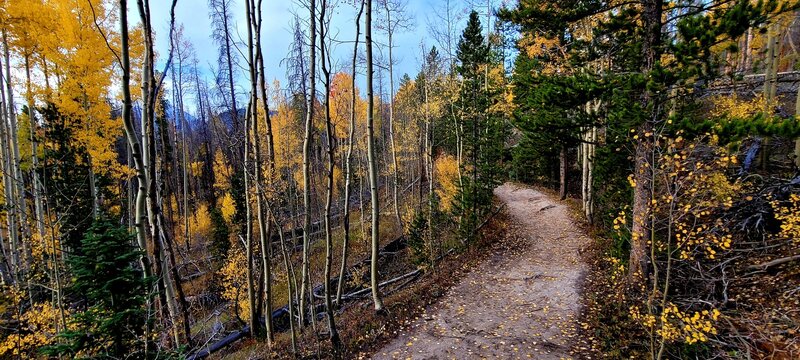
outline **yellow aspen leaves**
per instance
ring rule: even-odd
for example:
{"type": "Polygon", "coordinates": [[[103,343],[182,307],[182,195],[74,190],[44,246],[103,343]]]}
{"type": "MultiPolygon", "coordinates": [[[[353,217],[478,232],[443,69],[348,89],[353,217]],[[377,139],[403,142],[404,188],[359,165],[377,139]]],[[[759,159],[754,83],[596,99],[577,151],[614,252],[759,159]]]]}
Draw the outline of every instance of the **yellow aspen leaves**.
{"type": "Polygon", "coordinates": [[[440,200],[442,210],[446,211],[450,211],[453,205],[453,201],[458,191],[458,164],[456,159],[451,155],[444,155],[438,157],[435,161],[435,167],[436,177],[438,181],[438,185],[435,191],[440,200]]]}
{"type": "Polygon", "coordinates": [[[788,200],[784,202],[785,206],[782,206],[781,202],[774,200],[770,202],[777,220],[781,221],[780,230],[777,236],[781,238],[792,239],[796,244],[800,244],[800,195],[796,194],[791,194],[788,200]]]}
{"type": "Polygon", "coordinates": [[[721,315],[720,311],[716,309],[690,312],[688,311],[681,311],[674,303],[667,303],[664,308],[650,313],[644,312],[636,305],[630,309],[630,316],[649,332],[654,334],[662,341],[666,343],[681,342],[692,344],[708,341],[710,337],[716,335],[718,331],[715,325],[721,315]]]}

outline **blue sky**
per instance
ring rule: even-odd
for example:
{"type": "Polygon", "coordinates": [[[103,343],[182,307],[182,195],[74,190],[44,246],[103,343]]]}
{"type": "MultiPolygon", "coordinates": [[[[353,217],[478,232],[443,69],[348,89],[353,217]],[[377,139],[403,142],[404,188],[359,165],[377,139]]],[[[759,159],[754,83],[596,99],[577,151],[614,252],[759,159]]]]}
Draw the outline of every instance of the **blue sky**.
{"type": "MultiPolygon", "coordinates": [[[[291,38],[291,24],[295,10],[306,18],[307,11],[294,0],[263,0],[263,24],[262,43],[268,82],[278,78],[285,87],[285,67],[279,63],[288,54],[291,38]]],[[[436,20],[435,10],[445,7],[445,1],[425,0],[407,0],[407,12],[413,23],[409,30],[395,35],[395,78],[397,82],[405,72],[413,77],[419,69],[420,45],[423,41],[428,48],[436,43],[430,35],[431,23],[438,27],[441,22],[436,20]]],[[[215,64],[218,52],[216,45],[211,38],[212,27],[207,0],[179,0],[176,10],[176,22],[184,25],[184,33],[193,44],[203,71],[207,72],[210,64],[215,64]]],[[[331,33],[338,39],[344,41],[352,41],[355,33],[354,21],[357,9],[345,2],[341,2],[332,16],[332,26],[331,33]]],[[[154,28],[157,32],[156,47],[159,54],[166,54],[168,50],[168,40],[169,0],[153,0],[151,3],[154,28]]],[[[333,62],[341,69],[349,68],[349,59],[352,49],[352,43],[346,43],[335,46],[333,53],[333,62]]],[[[236,38],[246,38],[245,13],[242,0],[233,0],[234,18],[239,34],[236,38]]],[[[460,0],[451,0],[451,6],[463,19],[469,6],[460,0]]],[[[375,42],[386,43],[386,37],[384,33],[374,29],[375,42]]],[[[244,71],[240,71],[239,95],[244,93],[244,71]]],[[[131,19],[139,19],[134,6],[129,9],[131,19]]],[[[463,26],[463,20],[456,28],[459,34],[463,26]]],[[[373,4],[374,11],[379,11],[376,0],[373,4]]],[[[389,93],[388,77],[384,92],[389,93]]]]}

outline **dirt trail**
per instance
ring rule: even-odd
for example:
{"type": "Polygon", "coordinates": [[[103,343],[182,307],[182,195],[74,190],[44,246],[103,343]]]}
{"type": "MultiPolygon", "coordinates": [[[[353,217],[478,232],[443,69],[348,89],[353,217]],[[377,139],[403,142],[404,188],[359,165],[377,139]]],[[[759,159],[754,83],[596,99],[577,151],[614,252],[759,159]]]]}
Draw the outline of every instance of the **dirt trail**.
{"type": "Polygon", "coordinates": [[[495,189],[495,195],[506,204],[511,225],[503,245],[487,255],[487,259],[452,288],[438,303],[427,308],[422,316],[400,332],[399,336],[374,355],[374,359],[468,359],[491,358],[518,359],[573,359],[570,347],[575,337],[580,306],[579,290],[586,268],[579,253],[588,243],[588,237],[569,219],[567,207],[551,199],[541,192],[511,184],[505,184],[495,189]]]}

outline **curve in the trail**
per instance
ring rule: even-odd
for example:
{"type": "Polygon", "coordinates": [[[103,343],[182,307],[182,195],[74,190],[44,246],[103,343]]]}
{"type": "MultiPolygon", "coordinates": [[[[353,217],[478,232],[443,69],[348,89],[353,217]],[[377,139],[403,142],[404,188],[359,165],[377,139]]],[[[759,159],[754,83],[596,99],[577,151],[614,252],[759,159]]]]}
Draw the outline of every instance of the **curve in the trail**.
{"type": "Polygon", "coordinates": [[[512,184],[505,184],[495,189],[495,196],[507,205],[510,227],[500,246],[494,246],[487,259],[454,286],[438,303],[427,308],[422,316],[400,332],[399,336],[372,356],[376,359],[468,359],[495,358],[518,359],[573,359],[571,345],[575,343],[580,309],[579,289],[587,267],[581,260],[580,252],[589,242],[588,238],[570,219],[567,206],[536,190],[512,184]]]}

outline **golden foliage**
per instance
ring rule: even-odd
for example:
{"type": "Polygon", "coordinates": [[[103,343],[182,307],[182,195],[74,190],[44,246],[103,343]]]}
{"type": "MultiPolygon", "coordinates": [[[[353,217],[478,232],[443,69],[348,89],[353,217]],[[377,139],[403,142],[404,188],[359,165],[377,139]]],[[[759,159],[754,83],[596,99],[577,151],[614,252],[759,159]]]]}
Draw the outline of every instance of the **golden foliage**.
{"type": "Polygon", "coordinates": [[[435,177],[438,181],[438,185],[435,191],[440,200],[440,204],[443,211],[448,211],[452,209],[454,200],[458,190],[458,164],[456,159],[451,155],[447,154],[438,157],[435,161],[435,177]]]}
{"type": "MultiPolygon", "coordinates": [[[[194,213],[189,216],[188,223],[189,226],[188,231],[190,238],[194,243],[200,244],[204,244],[211,240],[212,232],[212,223],[207,204],[200,204],[194,213]]],[[[178,224],[179,230],[176,235],[178,236],[180,241],[187,241],[184,238],[186,232],[185,223],[182,221],[178,224]]]]}
{"type": "Polygon", "coordinates": [[[226,192],[220,200],[220,209],[223,217],[228,224],[232,224],[236,211],[235,204],[231,194],[226,192]]]}
{"type": "Polygon", "coordinates": [[[642,325],[649,333],[654,334],[664,343],[683,342],[690,344],[708,341],[710,335],[716,335],[718,331],[715,325],[721,314],[719,310],[715,309],[690,312],[681,311],[674,303],[668,303],[658,314],[642,313],[638,306],[631,307],[630,312],[631,317],[642,325]]]}
{"type": "MultiPolygon", "coordinates": [[[[302,148],[302,138],[303,132],[302,123],[300,118],[302,114],[294,107],[282,93],[276,91],[272,96],[271,101],[272,107],[276,113],[271,117],[273,132],[276,171],[280,174],[288,174],[294,177],[295,180],[302,184],[302,174],[299,173],[302,165],[302,157],[297,151],[302,148]]],[[[280,89],[280,83],[276,80],[271,88],[280,89]]]]}
{"type": "MultiPolygon", "coordinates": [[[[728,167],[736,163],[736,157],[731,155],[723,148],[711,145],[686,144],[683,138],[679,136],[674,139],[666,139],[667,150],[661,157],[658,172],[668,183],[673,184],[673,190],[654,197],[651,201],[656,212],[661,218],[670,219],[668,232],[674,236],[674,247],[679,253],[681,259],[693,259],[697,253],[702,253],[709,259],[715,259],[718,251],[730,250],[733,239],[728,228],[714,215],[716,211],[729,208],[732,204],[732,200],[741,190],[741,184],[728,180],[724,173],[728,167]]],[[[657,243],[659,249],[666,249],[669,244],[657,243]]]]}
{"type": "Polygon", "coordinates": [[[241,245],[237,242],[231,248],[225,263],[219,271],[222,278],[223,288],[222,297],[232,303],[238,317],[244,314],[249,314],[249,303],[247,295],[246,269],[247,267],[245,252],[241,245]]]}
{"type": "Polygon", "coordinates": [[[786,206],[782,206],[779,201],[771,201],[771,205],[775,214],[775,218],[780,221],[781,221],[780,230],[777,236],[786,239],[792,239],[796,244],[800,244],[800,195],[796,194],[791,194],[787,202],[786,206]]]}
{"type": "Polygon", "coordinates": [[[730,95],[720,95],[714,96],[711,100],[711,115],[714,117],[722,117],[722,116],[734,118],[750,118],[763,111],[767,108],[766,99],[761,93],[751,99],[744,98],[736,94],[730,95]]]}
{"type": "MultiPolygon", "coordinates": [[[[12,333],[0,343],[0,356],[7,357],[17,357],[23,359],[37,358],[35,356],[39,348],[50,344],[54,341],[55,336],[58,332],[56,325],[60,316],[58,310],[48,303],[39,303],[34,305],[19,317],[19,331],[12,333]]],[[[5,289],[4,292],[18,298],[22,295],[10,289],[5,289]]]]}

